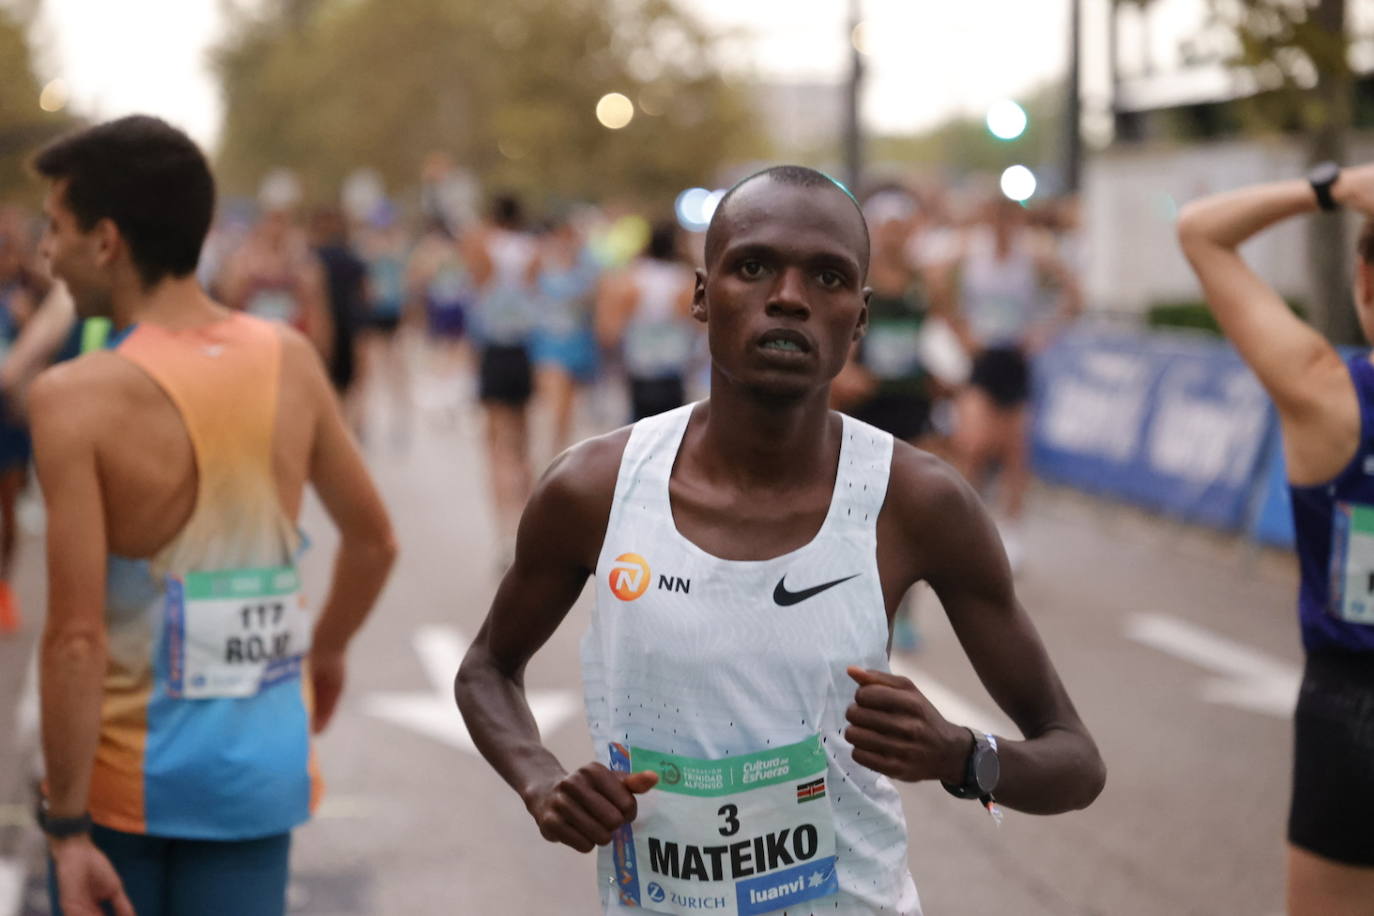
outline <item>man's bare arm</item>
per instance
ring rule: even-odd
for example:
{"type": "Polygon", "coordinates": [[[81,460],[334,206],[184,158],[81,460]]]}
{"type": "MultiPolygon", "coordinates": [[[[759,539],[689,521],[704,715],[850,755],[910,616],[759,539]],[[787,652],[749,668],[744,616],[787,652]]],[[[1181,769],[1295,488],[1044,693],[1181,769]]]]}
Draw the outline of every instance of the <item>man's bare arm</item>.
{"type": "Polygon", "coordinates": [[[87,367],[72,365],[48,371],[34,382],[31,393],[35,460],[47,511],[48,606],[40,654],[40,683],[42,703],[42,738],[50,808],[56,816],[76,816],[85,812],[100,729],[103,682],[107,662],[104,606],[107,542],[92,426],[81,405],[89,401],[88,386],[81,386],[79,376],[87,367]]]}
{"type": "MultiPolygon", "coordinates": [[[[880,558],[889,604],[894,604],[912,578],[925,579],[935,589],[972,664],[996,702],[1020,728],[1026,740],[998,742],[1003,774],[995,794],[1007,806],[1033,813],[1054,813],[1086,806],[1100,793],[1106,773],[1095,745],[1075,711],[1029,619],[1014,597],[1009,568],[995,529],[972,490],[947,464],[898,442],[885,506],[880,521],[880,558]]],[[[974,743],[969,730],[945,719],[910,680],[883,672],[854,669],[850,672],[859,686],[848,714],[855,761],[897,779],[912,781],[935,779],[956,785],[965,781],[963,768],[974,743]]]]}
{"type": "Polygon", "coordinates": [[[462,663],[455,684],[455,696],[475,745],[497,772],[520,796],[546,838],[585,852],[609,841],[617,826],[633,820],[637,810],[633,795],[649,789],[657,781],[654,774],[617,775],[599,763],[587,764],[570,774],[543,744],[525,695],[524,670],[530,659],[562,622],[593,570],[608,518],[619,462],[628,433],[623,431],[580,445],[557,459],[536,488],[521,519],[514,563],[503,579],[487,618],[462,663]]]}
{"type": "MultiPolygon", "coordinates": [[[[1302,483],[1320,483],[1335,475],[1355,453],[1359,430],[1358,405],[1354,389],[1339,353],[1315,330],[1293,314],[1281,297],[1252,270],[1237,250],[1243,241],[1286,218],[1318,211],[1313,191],[1306,181],[1292,180],[1254,186],[1203,198],[1185,206],[1178,219],[1178,235],[1183,250],[1200,281],[1208,305],[1223,330],[1274,400],[1282,419],[1290,480],[1302,483]],[[1335,441],[1349,445],[1343,458],[1324,444],[1335,441]]],[[[1347,170],[1337,184],[1337,199],[1364,185],[1374,185],[1374,166],[1347,170]]]]}
{"type": "Polygon", "coordinates": [[[0,387],[12,404],[16,404],[22,409],[26,387],[57,353],[70,334],[76,322],[74,304],[64,284],[54,283],[37,310],[25,325],[13,347],[7,355],[0,370],[0,387]]]}
{"type": "MultiPolygon", "coordinates": [[[[1050,814],[1088,806],[1098,795],[1105,784],[1105,768],[1094,742],[1075,709],[1029,617],[1015,596],[1010,569],[995,527],[972,488],[948,468],[944,484],[937,489],[932,506],[942,523],[928,579],[943,605],[958,638],[979,677],[995,701],[1023,733],[1024,741],[999,741],[1002,770],[997,799],[1009,807],[1032,813],[1050,814]]],[[[916,535],[929,542],[929,516],[920,520],[926,533],[916,535]]]]}
{"type": "Polygon", "coordinates": [[[315,411],[315,433],[310,462],[310,480],[341,537],[329,589],[312,639],[311,664],[316,689],[314,729],[319,732],[327,725],[343,687],[343,657],[347,647],[373,607],[394,562],[397,549],[389,517],[362,458],[348,432],[318,356],[304,336],[283,328],[284,359],[290,363],[289,371],[308,386],[315,411]]]}

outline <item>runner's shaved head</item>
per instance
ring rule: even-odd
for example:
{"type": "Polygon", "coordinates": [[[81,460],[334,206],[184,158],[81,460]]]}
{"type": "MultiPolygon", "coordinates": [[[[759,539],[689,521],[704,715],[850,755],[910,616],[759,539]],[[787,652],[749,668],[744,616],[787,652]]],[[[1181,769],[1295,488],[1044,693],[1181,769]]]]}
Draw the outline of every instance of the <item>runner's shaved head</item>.
{"type": "Polygon", "coordinates": [[[766,180],[782,185],[818,189],[818,193],[831,193],[844,196],[852,208],[861,236],[856,255],[865,276],[869,265],[870,242],[867,224],[859,204],[850,191],[837,181],[824,173],[807,167],[794,165],[778,165],[755,173],[734,184],[721,199],[713,214],[707,230],[705,242],[705,261],[708,272],[729,235],[730,223],[727,217],[732,199],[743,189],[766,180]]]}

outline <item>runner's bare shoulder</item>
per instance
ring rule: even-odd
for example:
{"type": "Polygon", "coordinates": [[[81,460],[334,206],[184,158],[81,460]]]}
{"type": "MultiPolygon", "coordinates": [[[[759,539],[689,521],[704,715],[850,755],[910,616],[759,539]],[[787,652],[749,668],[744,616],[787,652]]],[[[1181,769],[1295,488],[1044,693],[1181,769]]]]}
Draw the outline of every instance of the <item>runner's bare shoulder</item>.
{"type": "Polygon", "coordinates": [[[577,545],[589,568],[593,567],[606,531],[621,461],[633,427],[627,426],[602,435],[587,439],[568,449],[554,460],[538,482],[521,524],[523,539],[528,525],[533,525],[552,533],[556,530],[561,540],[577,545]]]}
{"type": "Polygon", "coordinates": [[[32,422],[41,439],[48,435],[55,435],[68,442],[80,439],[98,442],[107,431],[121,429],[131,410],[138,411],[150,402],[165,401],[165,396],[151,378],[129,361],[110,351],[95,351],[48,368],[36,377],[28,392],[27,407],[32,422]]]}
{"type": "Polygon", "coordinates": [[[953,510],[957,511],[965,500],[967,487],[959,473],[950,464],[933,454],[894,438],[893,452],[887,498],[883,510],[895,510],[909,523],[922,524],[953,510]]]}
{"type": "Polygon", "coordinates": [[[278,323],[272,323],[282,341],[280,375],[280,405],[290,419],[303,421],[312,416],[319,417],[323,411],[336,409],[335,398],[323,361],[316,347],[303,333],[292,327],[278,323]]]}
{"type": "Polygon", "coordinates": [[[900,441],[895,441],[887,495],[879,522],[880,540],[894,539],[913,555],[920,568],[921,576],[951,574],[973,561],[973,554],[982,553],[998,542],[995,529],[977,494],[954,468],[939,457],[900,441]]]}

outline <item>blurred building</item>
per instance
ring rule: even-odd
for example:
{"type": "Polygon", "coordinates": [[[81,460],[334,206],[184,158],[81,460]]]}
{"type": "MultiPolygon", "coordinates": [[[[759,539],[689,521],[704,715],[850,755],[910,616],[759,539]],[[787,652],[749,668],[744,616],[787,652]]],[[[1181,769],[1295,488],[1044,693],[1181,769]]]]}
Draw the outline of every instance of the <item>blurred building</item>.
{"type": "MultiPolygon", "coordinates": [[[[1174,223],[1180,206],[1197,197],[1246,184],[1304,175],[1310,158],[1309,139],[1296,129],[1256,136],[1241,106],[1264,93],[1257,79],[1224,64],[1225,51],[1205,29],[1189,35],[1177,29],[1178,23],[1155,17],[1156,27],[1173,25],[1173,54],[1149,54],[1149,45],[1158,45],[1158,34],[1133,49],[1134,41],[1125,41],[1113,66],[1111,100],[1112,143],[1087,161],[1083,187],[1083,237],[1090,250],[1084,280],[1090,308],[1136,316],[1155,306],[1199,301],[1201,292],[1174,239],[1174,223]]],[[[1252,265],[1269,282],[1293,301],[1302,302],[1310,295],[1305,224],[1296,220],[1264,233],[1244,249],[1252,265]]],[[[1374,57],[1357,38],[1350,57],[1358,73],[1353,86],[1353,128],[1349,138],[1349,162],[1374,159],[1374,57]]],[[[1119,15],[1141,20],[1141,9],[1122,3],[1119,15]]],[[[1119,37],[1138,38],[1142,21],[1119,37]]],[[[1351,34],[1356,36],[1359,17],[1352,15],[1351,34]]]]}
{"type": "Polygon", "coordinates": [[[752,93],[759,124],[779,157],[802,157],[823,152],[835,155],[844,129],[845,109],[845,87],[843,83],[807,82],[790,83],[765,82],[754,85],[752,93]]]}

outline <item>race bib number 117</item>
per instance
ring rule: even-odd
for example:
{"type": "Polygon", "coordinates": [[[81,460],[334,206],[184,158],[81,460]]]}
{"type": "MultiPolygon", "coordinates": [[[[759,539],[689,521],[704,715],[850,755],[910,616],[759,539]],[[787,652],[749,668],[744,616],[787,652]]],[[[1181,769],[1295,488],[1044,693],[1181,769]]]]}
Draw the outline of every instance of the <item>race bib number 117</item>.
{"type": "Polygon", "coordinates": [[[302,662],[312,639],[312,620],[301,595],[298,572],[290,567],[188,573],[183,580],[170,580],[167,595],[168,686],[170,694],[186,699],[237,698],[252,696],[267,687],[300,676],[302,662]]]}
{"type": "Polygon", "coordinates": [[[678,756],[612,743],[611,768],[620,772],[656,771],[661,778],[655,789],[640,798],[636,822],[619,829],[614,840],[615,892],[622,904],[670,914],[713,912],[729,916],[758,916],[838,893],[833,816],[826,793],[826,756],[817,735],[796,744],[753,754],[711,760],[678,756]]]}

